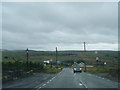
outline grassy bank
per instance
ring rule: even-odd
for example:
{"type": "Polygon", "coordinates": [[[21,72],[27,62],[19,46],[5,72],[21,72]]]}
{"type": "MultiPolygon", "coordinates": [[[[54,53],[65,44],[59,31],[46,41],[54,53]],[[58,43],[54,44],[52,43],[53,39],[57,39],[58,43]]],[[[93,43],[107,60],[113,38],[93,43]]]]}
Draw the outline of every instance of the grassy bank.
{"type": "Polygon", "coordinates": [[[51,68],[48,64],[45,68],[44,65],[42,62],[35,62],[29,61],[27,66],[27,63],[25,61],[17,60],[11,60],[7,61],[9,60],[5,61],[5,59],[3,63],[2,61],[2,81],[5,82],[9,81],[14,80],[25,77],[32,75],[34,73],[45,73],[54,74],[59,72],[63,69],[57,68],[51,68]]]}
{"type": "Polygon", "coordinates": [[[55,74],[60,72],[62,69],[63,68],[45,68],[43,73],[51,74],[55,74]]]}
{"type": "Polygon", "coordinates": [[[93,74],[101,74],[102,75],[103,73],[103,77],[105,77],[113,80],[118,81],[118,76],[119,78],[120,70],[119,72],[120,66],[119,68],[117,67],[107,66],[105,67],[100,66],[96,67],[93,67],[89,68],[88,67],[86,71],[93,74]]]}
{"type": "MultiPolygon", "coordinates": [[[[79,51],[75,50],[77,51],[58,51],[58,61],[62,61],[63,63],[72,64],[74,63],[74,61],[80,62],[84,62],[82,61],[89,63],[87,64],[92,64],[92,65],[96,63],[96,57],[100,57],[98,58],[103,62],[107,62],[107,64],[111,65],[115,64],[113,65],[117,65],[118,61],[118,52],[116,51],[98,51],[97,55],[96,53],[95,55],[95,51],[88,51],[84,53],[83,51],[79,51]]],[[[56,60],[56,56],[55,51],[34,51],[30,50],[29,53],[29,61],[39,61],[37,62],[41,61],[48,60],[52,59],[54,61],[56,60]]],[[[2,58],[8,60],[13,59],[13,58],[17,60],[22,60],[26,61],[26,51],[19,50],[17,51],[18,50],[14,51],[9,51],[5,50],[7,51],[2,51],[2,58]]]]}

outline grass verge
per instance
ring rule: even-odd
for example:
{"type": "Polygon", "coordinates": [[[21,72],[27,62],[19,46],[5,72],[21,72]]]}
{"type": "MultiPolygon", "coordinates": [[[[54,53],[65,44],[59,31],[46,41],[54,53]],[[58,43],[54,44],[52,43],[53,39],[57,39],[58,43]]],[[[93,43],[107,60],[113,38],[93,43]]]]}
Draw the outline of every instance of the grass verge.
{"type": "Polygon", "coordinates": [[[93,74],[101,74],[101,75],[104,74],[103,77],[109,78],[108,78],[116,81],[120,81],[118,80],[119,79],[119,74],[120,74],[119,68],[120,69],[120,67],[115,67],[115,66],[114,67],[112,66],[112,67],[111,66],[101,67],[100,65],[99,67],[92,67],[92,68],[87,68],[87,70],[86,71],[93,74]],[[105,74],[104,74],[105,73],[105,74]]]}

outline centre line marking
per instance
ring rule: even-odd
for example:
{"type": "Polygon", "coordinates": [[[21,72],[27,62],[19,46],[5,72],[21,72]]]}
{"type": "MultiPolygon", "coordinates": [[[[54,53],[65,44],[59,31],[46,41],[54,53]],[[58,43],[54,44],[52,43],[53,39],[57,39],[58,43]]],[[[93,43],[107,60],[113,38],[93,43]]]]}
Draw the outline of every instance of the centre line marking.
{"type": "Polygon", "coordinates": [[[41,90],[39,89],[43,87],[39,87],[38,89],[37,87],[37,90],[41,90]]]}
{"type": "Polygon", "coordinates": [[[46,82],[49,83],[49,82],[50,81],[46,82]]]}
{"type": "Polygon", "coordinates": [[[80,86],[83,86],[81,85],[83,84],[79,83],[80,86]]]}
{"type": "Polygon", "coordinates": [[[46,84],[43,84],[44,87],[46,84]]]}
{"type": "Polygon", "coordinates": [[[39,89],[41,88],[40,86],[39,89]]]}

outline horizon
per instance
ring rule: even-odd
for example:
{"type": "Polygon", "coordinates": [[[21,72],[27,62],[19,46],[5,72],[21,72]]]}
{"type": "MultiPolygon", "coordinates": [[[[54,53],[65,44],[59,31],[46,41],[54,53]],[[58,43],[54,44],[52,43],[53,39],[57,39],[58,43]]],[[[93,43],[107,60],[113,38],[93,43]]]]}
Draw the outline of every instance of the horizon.
{"type": "MultiPolygon", "coordinates": [[[[69,50],[65,49],[67,50],[62,50],[56,49],[59,51],[81,51],[85,52],[90,51],[120,51],[118,50],[85,50],[87,51],[81,50],[71,50],[73,49],[69,50]]],[[[13,50],[7,49],[0,49],[0,51],[25,51],[27,48],[25,49],[17,49],[13,50]]],[[[28,48],[28,50],[31,51],[57,51],[55,50],[40,50],[30,49],[28,48]]]]}

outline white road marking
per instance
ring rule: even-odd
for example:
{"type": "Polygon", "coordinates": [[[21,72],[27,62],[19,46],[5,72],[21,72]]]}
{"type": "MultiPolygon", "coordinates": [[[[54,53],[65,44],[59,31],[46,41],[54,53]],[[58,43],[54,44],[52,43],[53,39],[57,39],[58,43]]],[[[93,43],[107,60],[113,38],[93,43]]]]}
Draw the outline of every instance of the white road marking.
{"type": "Polygon", "coordinates": [[[55,78],[54,76],[51,80],[55,79],[55,78]]]}
{"type": "Polygon", "coordinates": [[[41,88],[40,86],[39,89],[41,88]]]}
{"type": "Polygon", "coordinates": [[[51,83],[52,80],[53,79],[49,80],[51,83]]]}
{"type": "Polygon", "coordinates": [[[36,89],[39,90],[40,90],[41,87],[40,87],[38,88],[36,89]]]}
{"type": "Polygon", "coordinates": [[[84,84],[80,79],[80,82],[83,83],[81,84],[85,86],[85,88],[89,88],[85,85],[87,84],[84,84]]]}
{"type": "Polygon", "coordinates": [[[49,83],[49,82],[50,81],[46,82],[49,83]]]}
{"type": "Polygon", "coordinates": [[[104,79],[103,77],[102,79],[104,79]]]}
{"type": "Polygon", "coordinates": [[[83,86],[81,85],[83,84],[79,83],[80,86],[83,86]]]}
{"type": "Polygon", "coordinates": [[[54,76],[53,78],[55,78],[54,76]]]}
{"type": "Polygon", "coordinates": [[[55,78],[50,79],[53,80],[55,78]]]}
{"type": "Polygon", "coordinates": [[[39,90],[39,87],[41,86],[37,86],[34,88],[37,88],[39,90]]]}
{"type": "Polygon", "coordinates": [[[43,86],[47,85],[45,84],[41,85],[43,86]]]}

